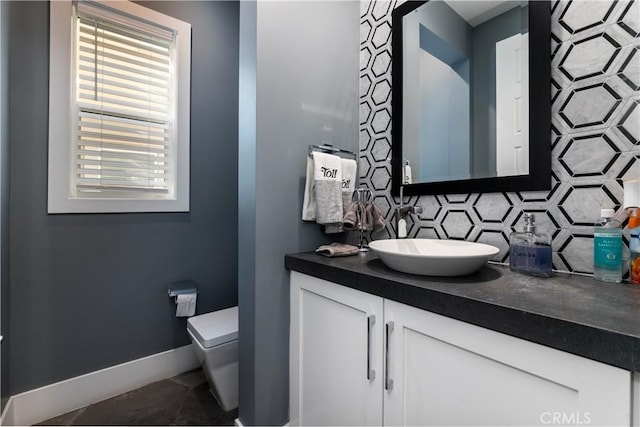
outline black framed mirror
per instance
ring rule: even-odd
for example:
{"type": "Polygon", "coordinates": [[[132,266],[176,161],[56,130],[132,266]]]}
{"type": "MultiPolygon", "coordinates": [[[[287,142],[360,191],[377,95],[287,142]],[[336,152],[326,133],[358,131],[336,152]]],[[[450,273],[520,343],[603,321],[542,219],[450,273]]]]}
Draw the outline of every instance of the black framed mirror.
{"type": "Polygon", "coordinates": [[[428,0],[405,2],[392,11],[392,194],[398,196],[401,184],[405,195],[416,195],[547,190],[551,188],[551,40],[550,3],[546,1],[527,1],[428,0]]]}

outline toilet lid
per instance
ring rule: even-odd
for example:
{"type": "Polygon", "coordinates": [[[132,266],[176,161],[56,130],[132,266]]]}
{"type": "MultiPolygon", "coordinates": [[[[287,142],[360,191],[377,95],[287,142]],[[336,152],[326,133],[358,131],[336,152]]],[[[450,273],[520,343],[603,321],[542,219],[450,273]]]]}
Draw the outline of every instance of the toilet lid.
{"type": "Polygon", "coordinates": [[[201,344],[205,348],[211,347],[229,342],[238,338],[238,306],[225,309],[188,318],[188,329],[201,344]]]}

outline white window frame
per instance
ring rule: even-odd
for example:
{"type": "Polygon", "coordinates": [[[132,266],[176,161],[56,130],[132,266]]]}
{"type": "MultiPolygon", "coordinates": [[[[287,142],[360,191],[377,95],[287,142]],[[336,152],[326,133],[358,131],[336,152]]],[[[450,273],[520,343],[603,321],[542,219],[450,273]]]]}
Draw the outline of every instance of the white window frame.
{"type": "Polygon", "coordinates": [[[191,25],[182,21],[128,1],[95,0],[95,2],[129,15],[169,28],[176,32],[176,53],[177,63],[175,80],[177,84],[176,123],[176,150],[174,190],[170,198],[152,200],[135,198],[101,198],[73,197],[71,189],[71,175],[76,169],[72,167],[73,139],[72,125],[77,122],[75,118],[74,81],[74,20],[73,5],[71,0],[50,1],[50,46],[49,113],[48,198],[48,213],[105,213],[128,212],[189,212],[190,140],[190,103],[191,25]]]}

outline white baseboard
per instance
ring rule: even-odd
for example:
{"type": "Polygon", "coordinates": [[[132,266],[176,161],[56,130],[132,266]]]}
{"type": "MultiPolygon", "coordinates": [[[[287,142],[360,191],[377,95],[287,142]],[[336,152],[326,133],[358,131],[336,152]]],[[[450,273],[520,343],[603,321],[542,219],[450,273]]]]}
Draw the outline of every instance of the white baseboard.
{"type": "MultiPolygon", "coordinates": [[[[234,423],[235,427],[244,427],[243,423],[241,422],[239,418],[236,418],[234,421],[234,423]]],[[[288,427],[290,426],[289,422],[288,422],[282,427],[288,427]]]]}
{"type": "Polygon", "coordinates": [[[150,383],[171,377],[197,368],[200,364],[191,345],[181,347],[86,374],[15,395],[10,398],[0,419],[0,425],[31,425],[141,387],[150,383]]]}
{"type": "Polygon", "coordinates": [[[15,425],[14,421],[13,423],[14,418],[13,407],[13,398],[9,398],[2,412],[2,414],[0,418],[0,426],[11,425],[15,425]]]}

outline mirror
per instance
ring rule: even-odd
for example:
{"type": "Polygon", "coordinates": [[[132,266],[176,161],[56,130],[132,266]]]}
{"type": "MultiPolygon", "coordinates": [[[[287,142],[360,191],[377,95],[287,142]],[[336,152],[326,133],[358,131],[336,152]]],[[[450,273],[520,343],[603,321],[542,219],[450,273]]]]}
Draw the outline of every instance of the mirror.
{"type": "Polygon", "coordinates": [[[551,188],[551,154],[550,5],[548,1],[430,0],[426,1],[407,1],[392,11],[392,194],[398,195],[401,184],[406,195],[542,190],[551,188]]]}

